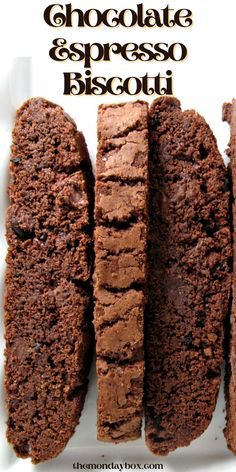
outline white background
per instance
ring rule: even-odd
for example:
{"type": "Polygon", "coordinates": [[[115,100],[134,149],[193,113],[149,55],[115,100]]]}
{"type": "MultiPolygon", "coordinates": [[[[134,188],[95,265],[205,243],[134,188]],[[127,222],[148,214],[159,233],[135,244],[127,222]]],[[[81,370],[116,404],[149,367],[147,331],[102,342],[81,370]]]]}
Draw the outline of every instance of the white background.
{"type": "MultiPolygon", "coordinates": [[[[188,57],[181,63],[129,63],[117,58],[111,63],[94,63],[92,69],[94,76],[101,75],[108,77],[115,75],[128,76],[141,76],[148,72],[151,76],[171,68],[174,78],[174,93],[181,101],[183,109],[194,108],[204,116],[215,133],[221,153],[223,154],[229,139],[228,126],[221,121],[222,103],[236,97],[235,34],[236,0],[169,0],[170,8],[188,8],[193,11],[194,24],[191,28],[156,29],[122,28],[110,29],[105,27],[93,28],[51,28],[43,22],[43,12],[47,5],[54,2],[42,0],[1,1],[1,19],[0,37],[1,51],[0,94],[0,185],[1,193],[0,206],[1,224],[0,233],[1,255],[0,268],[2,281],[4,274],[4,260],[6,248],[4,237],[4,221],[7,202],[6,195],[7,175],[11,129],[16,108],[27,98],[40,95],[63,106],[68,113],[75,119],[79,129],[84,132],[93,163],[95,163],[96,147],[96,113],[98,103],[129,100],[125,95],[115,98],[108,95],[100,97],[89,96],[67,97],[63,96],[63,70],[83,72],[83,64],[67,61],[63,63],[55,63],[49,58],[48,53],[53,39],[59,37],[67,38],[68,42],[121,42],[154,42],[182,42],[188,47],[188,57]],[[30,57],[30,60],[13,60],[14,57],[30,57]]],[[[180,449],[166,458],[156,458],[148,452],[142,440],[127,445],[111,446],[96,441],[96,383],[93,375],[80,425],[64,452],[58,459],[39,466],[31,466],[30,461],[17,460],[5,440],[5,414],[3,400],[4,396],[3,389],[1,396],[1,457],[0,471],[19,471],[35,469],[42,471],[70,471],[74,462],[100,462],[113,461],[118,462],[163,463],[166,471],[187,472],[223,471],[230,472],[236,469],[236,458],[227,450],[222,432],[224,426],[223,395],[221,394],[213,421],[206,433],[188,448],[180,449]]],[[[102,10],[108,8],[134,8],[138,1],[131,0],[75,1],[72,6],[83,9],[94,8],[102,10]]],[[[143,0],[145,8],[161,9],[167,5],[167,1],[159,0],[143,0]]],[[[142,94],[137,99],[147,99],[142,94]]]]}

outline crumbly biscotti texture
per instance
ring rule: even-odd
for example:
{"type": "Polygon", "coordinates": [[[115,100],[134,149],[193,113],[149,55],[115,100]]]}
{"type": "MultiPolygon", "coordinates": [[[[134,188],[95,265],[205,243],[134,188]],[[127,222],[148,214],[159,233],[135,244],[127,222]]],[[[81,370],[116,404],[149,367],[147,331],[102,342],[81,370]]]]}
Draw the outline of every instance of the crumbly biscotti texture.
{"type": "Polygon", "coordinates": [[[92,236],[93,187],[94,181],[89,157],[83,135],[77,131],[75,124],[60,107],[41,98],[35,98],[28,101],[17,111],[10,162],[10,176],[9,189],[10,205],[7,212],[7,236],[8,246],[6,280],[5,317],[6,356],[5,373],[6,398],[8,411],[7,436],[17,455],[23,458],[30,457],[34,464],[55,457],[64,449],[78,422],[87,389],[87,376],[90,363],[93,334],[92,328],[91,273],[93,261],[92,236]]]}
{"type": "Polygon", "coordinates": [[[223,106],[223,121],[227,121],[230,126],[230,140],[227,152],[230,159],[229,171],[231,184],[232,198],[232,217],[233,251],[234,256],[233,261],[232,294],[232,303],[227,335],[229,335],[229,339],[226,344],[226,362],[225,385],[226,409],[226,426],[224,432],[228,447],[236,456],[236,383],[235,379],[236,367],[236,312],[235,301],[236,279],[236,257],[235,259],[236,241],[235,237],[236,219],[235,201],[236,191],[236,101],[234,98],[231,103],[225,103],[223,106]]]}
{"type": "Polygon", "coordinates": [[[151,451],[158,455],[165,455],[180,446],[187,446],[194,439],[201,435],[208,426],[215,408],[220,382],[223,357],[224,321],[228,309],[231,281],[231,254],[229,214],[229,196],[227,172],[217,148],[216,140],[205,120],[194,111],[181,112],[179,100],[169,97],[156,99],[151,107],[149,117],[149,132],[150,148],[149,171],[150,192],[149,207],[150,220],[148,243],[148,303],[146,323],[146,442],[151,451]]]}
{"type": "Polygon", "coordinates": [[[143,359],[145,290],[146,282],[147,199],[148,157],[147,104],[143,102],[100,106],[98,116],[98,141],[95,217],[96,222],[95,241],[96,262],[95,267],[95,310],[94,321],[96,341],[98,384],[98,439],[102,441],[118,442],[136,439],[141,435],[141,426],[143,391],[144,363],[143,359]]]}

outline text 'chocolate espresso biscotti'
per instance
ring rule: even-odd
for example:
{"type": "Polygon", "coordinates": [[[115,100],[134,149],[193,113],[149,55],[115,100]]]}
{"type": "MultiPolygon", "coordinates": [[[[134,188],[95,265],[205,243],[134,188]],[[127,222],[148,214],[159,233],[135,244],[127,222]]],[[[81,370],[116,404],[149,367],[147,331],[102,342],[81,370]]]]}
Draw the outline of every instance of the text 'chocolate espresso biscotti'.
{"type": "Polygon", "coordinates": [[[233,267],[232,290],[232,304],[230,316],[230,331],[229,342],[227,342],[227,353],[226,366],[225,385],[226,407],[226,427],[224,431],[225,437],[229,448],[236,456],[236,305],[235,307],[236,295],[236,244],[235,232],[236,226],[236,210],[235,206],[236,190],[236,99],[233,99],[232,103],[223,104],[223,121],[227,121],[230,126],[230,141],[227,153],[230,159],[230,163],[229,170],[231,175],[230,178],[232,181],[232,212],[233,234],[233,267]]]}
{"type": "Polygon", "coordinates": [[[6,279],[5,324],[6,350],[5,380],[8,415],[7,438],[21,458],[31,457],[34,464],[54,457],[62,451],[75,429],[82,409],[87,387],[87,376],[91,357],[92,335],[91,293],[90,284],[92,259],[92,245],[93,177],[89,157],[83,135],[77,131],[75,124],[61,108],[41,98],[28,100],[19,110],[16,116],[10,162],[10,178],[9,189],[10,205],[7,212],[7,236],[8,246],[6,279]]]}
{"type": "Polygon", "coordinates": [[[202,434],[209,424],[215,407],[220,381],[223,358],[224,319],[227,313],[230,293],[231,277],[230,271],[231,255],[229,212],[229,195],[226,169],[217,148],[216,140],[205,120],[194,111],[181,111],[178,99],[168,97],[157,99],[151,106],[149,117],[149,140],[150,150],[149,169],[150,193],[149,206],[148,267],[148,305],[146,323],[146,442],[152,452],[159,455],[167,454],[179,446],[186,446],[195,438],[202,434]]]}
{"type": "Polygon", "coordinates": [[[120,442],[138,438],[141,433],[144,365],[143,356],[144,305],[145,301],[146,269],[147,207],[148,138],[147,133],[147,104],[143,102],[134,102],[114,105],[103,105],[99,107],[98,118],[98,143],[95,209],[96,228],[95,233],[95,308],[94,319],[96,342],[98,385],[98,439],[104,441],[120,442]]]}

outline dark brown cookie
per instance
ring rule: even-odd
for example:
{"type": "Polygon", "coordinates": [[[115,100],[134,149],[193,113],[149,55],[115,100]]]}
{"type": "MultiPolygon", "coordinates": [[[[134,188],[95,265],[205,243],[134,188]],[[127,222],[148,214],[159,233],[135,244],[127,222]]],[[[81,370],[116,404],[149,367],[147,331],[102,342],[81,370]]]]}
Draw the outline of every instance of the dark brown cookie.
{"type": "Polygon", "coordinates": [[[229,448],[236,456],[236,382],[235,378],[236,368],[236,321],[235,300],[236,280],[235,276],[236,272],[236,260],[235,256],[236,244],[235,234],[236,220],[235,199],[236,193],[236,113],[236,101],[234,98],[231,105],[231,103],[224,104],[223,109],[223,121],[227,121],[230,126],[230,142],[226,153],[230,156],[229,176],[230,186],[232,193],[232,223],[233,227],[232,231],[233,237],[233,252],[234,256],[233,261],[232,297],[232,302],[229,326],[229,342],[226,343],[227,351],[225,383],[226,409],[226,427],[224,431],[225,437],[229,448]]]}
{"type": "Polygon", "coordinates": [[[98,439],[104,441],[119,442],[139,438],[141,431],[144,366],[143,355],[144,317],[146,274],[147,201],[148,140],[147,133],[147,104],[143,102],[100,106],[98,116],[98,140],[95,217],[96,221],[95,242],[96,259],[95,272],[95,317],[94,321],[96,338],[98,385],[98,439]]]}
{"type": "Polygon", "coordinates": [[[20,457],[31,457],[33,464],[55,457],[64,449],[78,422],[87,389],[87,376],[91,358],[91,349],[93,340],[90,279],[93,260],[92,238],[93,178],[89,157],[83,135],[77,131],[75,124],[60,107],[41,98],[28,100],[17,112],[14,130],[10,162],[10,180],[9,187],[10,205],[7,212],[7,235],[8,247],[6,281],[5,316],[6,357],[5,380],[8,414],[7,437],[20,457]]]}
{"type": "Polygon", "coordinates": [[[152,452],[159,455],[167,454],[180,446],[186,446],[195,438],[202,434],[209,424],[215,407],[220,382],[223,357],[224,321],[228,308],[231,280],[230,268],[231,260],[230,228],[229,219],[229,192],[227,188],[227,174],[224,164],[218,151],[216,141],[205,120],[194,111],[181,111],[178,99],[168,97],[157,99],[151,106],[149,117],[149,135],[150,149],[149,172],[150,196],[149,202],[148,271],[148,305],[146,323],[146,442],[152,452]]]}

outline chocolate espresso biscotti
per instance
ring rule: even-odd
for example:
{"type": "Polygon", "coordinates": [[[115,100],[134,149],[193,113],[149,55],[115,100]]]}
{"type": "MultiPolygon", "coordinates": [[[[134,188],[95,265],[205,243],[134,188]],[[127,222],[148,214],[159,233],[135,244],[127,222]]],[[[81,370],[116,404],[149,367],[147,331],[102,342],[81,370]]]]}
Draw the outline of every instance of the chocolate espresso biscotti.
{"type": "Polygon", "coordinates": [[[96,342],[98,385],[98,439],[103,441],[120,442],[138,438],[141,434],[144,364],[143,358],[144,316],[146,273],[147,204],[148,139],[147,126],[147,104],[143,102],[100,106],[98,114],[98,141],[95,216],[96,223],[95,238],[95,308],[94,319],[96,342]]]}
{"type": "Polygon", "coordinates": [[[230,126],[230,131],[231,133],[229,146],[227,153],[230,159],[229,171],[232,182],[232,221],[233,227],[232,231],[233,235],[233,252],[234,256],[233,261],[232,299],[232,304],[230,316],[230,339],[229,346],[227,345],[226,353],[227,357],[226,362],[225,387],[226,405],[226,427],[224,432],[228,447],[236,455],[236,383],[235,379],[236,367],[236,309],[235,305],[236,275],[236,260],[235,256],[236,242],[235,238],[236,218],[235,202],[236,190],[236,108],[236,100],[233,99],[232,103],[226,103],[223,107],[223,121],[227,121],[230,126]]]}
{"type": "Polygon", "coordinates": [[[148,306],[146,320],[146,442],[151,451],[158,455],[164,455],[180,446],[187,446],[193,439],[198,437],[208,426],[215,408],[220,382],[223,358],[224,320],[228,309],[231,281],[231,254],[229,212],[229,195],[226,169],[217,148],[216,140],[205,120],[194,111],[181,111],[178,99],[168,97],[158,99],[152,104],[149,115],[149,142],[150,148],[149,171],[150,193],[149,208],[148,263],[148,306]]]}
{"type": "Polygon", "coordinates": [[[11,149],[9,190],[10,204],[7,213],[7,239],[8,243],[5,309],[5,327],[6,347],[5,382],[8,413],[7,437],[19,457],[31,457],[34,464],[54,457],[60,453],[73,433],[82,410],[87,387],[87,376],[90,362],[93,337],[92,325],[90,275],[93,261],[92,241],[93,177],[91,166],[84,138],[68,115],[58,106],[40,98],[28,100],[17,112],[11,149]]]}

